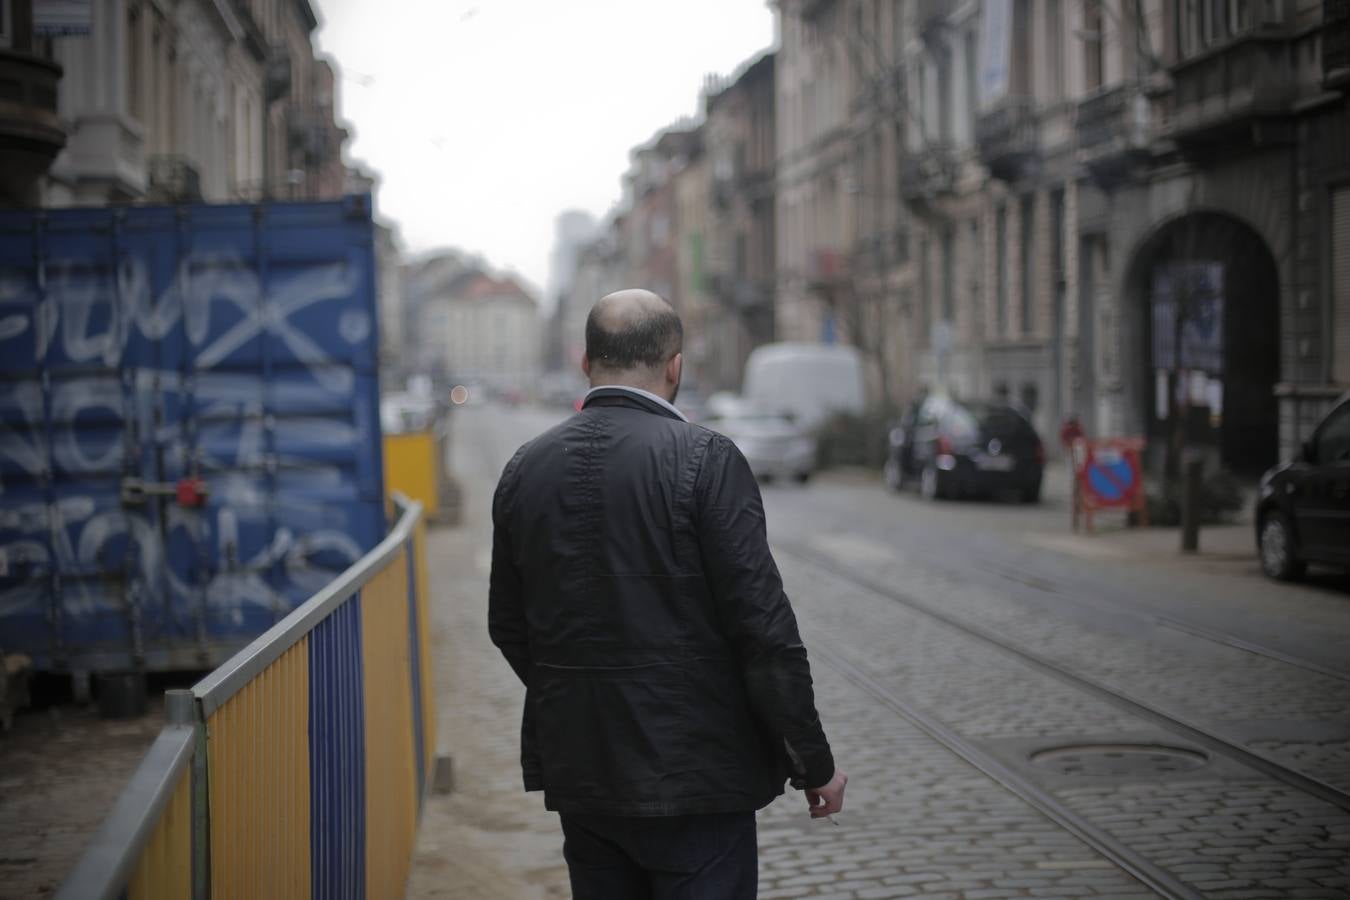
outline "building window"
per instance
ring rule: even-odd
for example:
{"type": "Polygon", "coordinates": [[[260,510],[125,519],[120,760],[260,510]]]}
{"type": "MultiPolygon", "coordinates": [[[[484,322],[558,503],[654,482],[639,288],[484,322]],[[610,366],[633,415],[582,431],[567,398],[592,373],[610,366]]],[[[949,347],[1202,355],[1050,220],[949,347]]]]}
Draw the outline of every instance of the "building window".
{"type": "Polygon", "coordinates": [[[1084,25],[1082,35],[1085,87],[1088,92],[1101,88],[1104,83],[1104,21],[1101,8],[1097,3],[1084,3],[1083,7],[1084,25]]]}
{"type": "Polygon", "coordinates": [[[939,139],[945,144],[950,144],[953,139],[953,105],[954,97],[952,91],[951,54],[947,47],[938,49],[937,64],[937,106],[939,139]]]}
{"type": "Polygon", "coordinates": [[[1051,232],[1050,237],[1052,278],[1057,284],[1065,279],[1065,244],[1064,240],[1065,214],[1065,193],[1063,187],[1053,191],[1051,197],[1051,232]]]}
{"type": "Polygon", "coordinates": [[[965,37],[966,99],[968,111],[971,136],[975,133],[974,123],[979,111],[979,71],[978,30],[972,29],[967,31],[965,37]]]}
{"type": "Polygon", "coordinates": [[[983,270],[983,245],[979,218],[970,221],[969,230],[971,253],[970,263],[968,267],[970,315],[975,335],[983,333],[983,310],[981,292],[981,281],[983,270]]]}
{"type": "Polygon", "coordinates": [[[1053,99],[1057,100],[1062,98],[1064,94],[1062,7],[1062,0],[1046,0],[1046,45],[1049,83],[1047,93],[1053,99]]]}
{"type": "Polygon", "coordinates": [[[942,235],[942,275],[943,279],[942,292],[942,319],[947,322],[951,322],[955,317],[955,293],[956,273],[954,245],[955,241],[955,231],[949,227],[942,235]]]}
{"type": "MultiPolygon", "coordinates": [[[[143,59],[145,55],[142,46],[141,12],[138,4],[129,4],[127,10],[127,39],[129,112],[134,117],[144,124],[143,79],[143,59]]],[[[0,0],[0,18],[7,19],[5,7],[9,0],[0,0]]],[[[0,31],[4,30],[4,24],[0,22],[0,31]]]]}
{"type": "Polygon", "coordinates": [[[925,63],[921,58],[916,67],[915,78],[918,100],[918,121],[919,140],[916,147],[921,148],[926,145],[929,129],[929,102],[927,86],[927,68],[925,63]]]}
{"type": "Polygon", "coordinates": [[[1031,76],[1032,60],[1031,0],[1014,0],[1010,68],[1010,81],[1011,93],[1018,96],[1030,96],[1035,88],[1031,76]]]}
{"type": "MultiPolygon", "coordinates": [[[[1175,26],[1179,53],[1182,58],[1191,56],[1250,31],[1255,23],[1254,6],[1255,0],[1179,0],[1175,7],[1175,26]]],[[[1281,24],[1284,18],[1283,0],[1260,0],[1260,21],[1264,24],[1281,24]]]]}
{"type": "Polygon", "coordinates": [[[0,0],[0,48],[7,48],[12,47],[15,39],[12,11],[12,0],[0,0]]]}
{"type": "Polygon", "coordinates": [[[995,246],[996,310],[995,323],[997,336],[1001,338],[1007,334],[1007,296],[1008,292],[1007,275],[1007,207],[1001,204],[996,211],[995,224],[995,246]]]}
{"type": "Polygon", "coordinates": [[[892,50],[890,58],[893,63],[897,63],[903,58],[904,44],[904,16],[903,5],[906,0],[893,0],[891,13],[892,37],[892,50]]]}
{"type": "Polygon", "coordinates": [[[1342,384],[1350,384],[1350,185],[1332,190],[1331,205],[1332,343],[1332,360],[1331,373],[1333,381],[1342,384]]]}
{"type": "Polygon", "coordinates": [[[924,341],[928,342],[931,338],[932,308],[930,263],[929,258],[929,240],[925,236],[920,243],[920,295],[922,333],[924,341]]]}
{"type": "Polygon", "coordinates": [[[1034,302],[1034,227],[1035,195],[1028,195],[1022,198],[1020,213],[1020,294],[1021,334],[1026,335],[1032,334],[1034,302]]]}

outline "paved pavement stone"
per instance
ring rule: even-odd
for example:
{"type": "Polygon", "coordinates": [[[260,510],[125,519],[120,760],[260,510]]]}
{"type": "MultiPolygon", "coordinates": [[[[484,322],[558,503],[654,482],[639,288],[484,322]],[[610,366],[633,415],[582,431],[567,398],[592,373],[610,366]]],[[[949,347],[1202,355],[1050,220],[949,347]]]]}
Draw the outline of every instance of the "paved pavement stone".
{"type": "MultiPolygon", "coordinates": [[[[1148,724],[1028,667],[1010,657],[865,589],[858,589],[810,563],[782,554],[779,561],[810,647],[813,639],[837,648],[848,648],[848,655],[907,700],[911,700],[970,738],[1147,731],[1148,724]]],[[[1059,784],[1054,791],[1060,800],[1106,830],[1187,880],[1231,881],[1229,865],[1251,861],[1251,853],[1265,851],[1272,856],[1256,887],[1289,872],[1302,853],[1332,848],[1328,826],[1307,824],[1311,818],[1341,827],[1350,823],[1350,816],[1288,786],[1263,780],[1222,778],[1200,774],[1177,780],[1159,779],[1102,784],[1059,784]]],[[[962,827],[962,818],[949,810],[925,819],[925,824],[949,828],[962,827]]],[[[1328,867],[1331,878],[1350,873],[1350,861],[1328,867]]],[[[1327,886],[1324,881],[1309,879],[1311,890],[1327,886]]]]}
{"type": "MultiPolygon", "coordinates": [[[[896,516],[917,512],[904,500],[840,485],[830,497],[808,492],[774,491],[767,496],[773,537],[804,542],[879,581],[995,632],[1184,716],[1248,741],[1253,748],[1335,785],[1350,789],[1350,683],[1163,627],[1143,627],[1094,595],[1102,592],[1094,586],[1003,570],[1003,564],[962,557],[960,577],[934,563],[953,548],[916,548],[915,528],[896,516]],[[1097,614],[1072,617],[1045,614],[1044,599],[1058,593],[1074,594],[1074,601],[1097,614]],[[1285,724],[1331,726],[1335,738],[1301,739],[1285,724]],[[1269,731],[1271,723],[1280,723],[1278,740],[1252,731],[1269,731]],[[861,535],[871,513],[878,525],[861,535]],[[809,503],[810,516],[793,515],[809,503]]],[[[990,514],[1007,514],[996,506],[983,508],[990,514]]],[[[1032,555],[1027,567],[1042,560],[1032,555]]]]}

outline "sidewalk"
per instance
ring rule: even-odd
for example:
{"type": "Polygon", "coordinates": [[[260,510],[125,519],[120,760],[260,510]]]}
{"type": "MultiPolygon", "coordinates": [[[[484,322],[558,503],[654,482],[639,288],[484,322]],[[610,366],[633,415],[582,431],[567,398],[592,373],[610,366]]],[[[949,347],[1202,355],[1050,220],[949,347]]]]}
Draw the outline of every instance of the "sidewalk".
{"type": "Polygon", "coordinates": [[[464,480],[464,524],[455,528],[429,528],[427,561],[429,566],[439,744],[438,752],[452,756],[454,789],[447,795],[430,795],[423,810],[407,897],[459,900],[545,900],[570,896],[557,816],[544,810],[541,795],[523,792],[519,762],[519,726],[525,691],[487,637],[487,604],[490,549],[489,514],[490,484],[470,473],[464,480]]]}
{"type": "MultiPolygon", "coordinates": [[[[1015,534],[1018,540],[1034,547],[1080,558],[1122,561],[1145,561],[1212,569],[1217,566],[1230,574],[1244,570],[1262,577],[1256,551],[1251,505],[1245,506],[1229,524],[1202,526],[1198,553],[1182,555],[1180,527],[1131,528],[1126,525],[1124,512],[1100,511],[1094,516],[1094,532],[1072,530],[1071,477],[1063,461],[1048,462],[1044,472],[1041,503],[1027,507],[1013,503],[980,505],[980,511],[990,513],[981,520],[981,527],[995,527],[1015,534]]],[[[822,482],[856,485],[873,485],[883,491],[879,472],[860,467],[845,467],[821,473],[822,482]]],[[[939,507],[955,515],[968,512],[959,502],[939,507]]]]}

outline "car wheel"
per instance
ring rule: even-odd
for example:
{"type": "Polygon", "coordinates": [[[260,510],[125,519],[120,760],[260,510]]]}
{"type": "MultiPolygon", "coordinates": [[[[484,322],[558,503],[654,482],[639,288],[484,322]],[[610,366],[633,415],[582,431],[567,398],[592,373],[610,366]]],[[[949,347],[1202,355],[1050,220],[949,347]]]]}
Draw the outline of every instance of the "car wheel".
{"type": "Polygon", "coordinates": [[[1269,577],[1280,580],[1295,580],[1301,577],[1306,570],[1306,564],[1296,556],[1293,537],[1285,517],[1277,512],[1271,512],[1263,523],[1260,534],[1260,553],[1262,569],[1269,577]]]}
{"type": "Polygon", "coordinates": [[[940,479],[940,475],[936,467],[930,463],[926,465],[922,471],[920,479],[920,494],[926,499],[935,500],[945,496],[940,479]]]}
{"type": "Polygon", "coordinates": [[[887,487],[893,491],[897,492],[902,490],[904,482],[902,469],[898,461],[893,458],[889,458],[883,466],[883,479],[887,487]]]}
{"type": "Polygon", "coordinates": [[[808,471],[802,471],[794,474],[794,479],[798,484],[805,485],[810,480],[812,472],[808,471]]]}
{"type": "Polygon", "coordinates": [[[1041,482],[1038,481],[1033,484],[1025,486],[1020,490],[1020,498],[1023,503],[1030,504],[1036,504],[1040,502],[1041,496],[1041,482]]]}

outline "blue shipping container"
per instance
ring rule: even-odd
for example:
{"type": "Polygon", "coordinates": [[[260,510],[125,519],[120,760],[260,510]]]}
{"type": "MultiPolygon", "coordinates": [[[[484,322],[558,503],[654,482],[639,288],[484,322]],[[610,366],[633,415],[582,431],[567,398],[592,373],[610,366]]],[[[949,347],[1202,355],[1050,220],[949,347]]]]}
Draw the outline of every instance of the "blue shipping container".
{"type": "Polygon", "coordinates": [[[321,587],[379,541],[385,533],[379,404],[373,232],[369,197],[357,196],[335,202],[221,206],[139,207],[0,213],[0,648],[30,655],[39,671],[213,668],[321,587]],[[204,504],[192,496],[198,482],[207,488],[204,504]]]}

